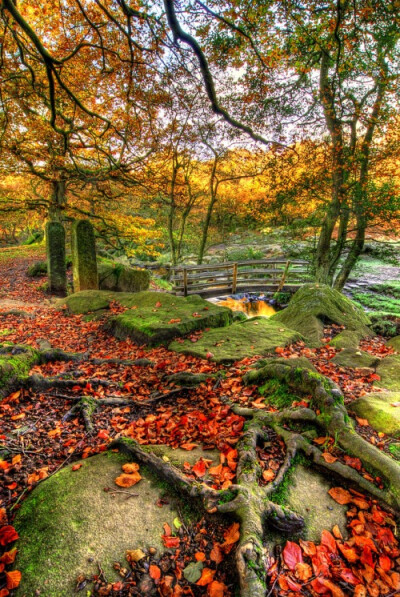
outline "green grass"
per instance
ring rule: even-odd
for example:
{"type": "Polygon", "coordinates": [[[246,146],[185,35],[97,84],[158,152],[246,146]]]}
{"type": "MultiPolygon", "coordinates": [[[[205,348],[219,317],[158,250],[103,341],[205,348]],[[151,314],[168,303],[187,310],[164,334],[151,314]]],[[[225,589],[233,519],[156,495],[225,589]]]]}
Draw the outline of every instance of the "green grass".
{"type": "Polygon", "coordinates": [[[390,297],[380,294],[365,292],[354,292],[353,295],[354,300],[360,305],[372,311],[380,311],[400,317],[400,299],[390,297]]]}

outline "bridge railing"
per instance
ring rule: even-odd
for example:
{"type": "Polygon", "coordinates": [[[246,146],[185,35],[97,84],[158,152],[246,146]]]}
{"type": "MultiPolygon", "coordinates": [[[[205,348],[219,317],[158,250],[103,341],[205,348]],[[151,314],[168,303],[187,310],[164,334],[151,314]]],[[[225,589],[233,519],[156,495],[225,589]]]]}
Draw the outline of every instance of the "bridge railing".
{"type": "Polygon", "coordinates": [[[304,260],[288,260],[283,258],[230,262],[226,262],[218,264],[183,266],[172,266],[170,280],[173,284],[172,292],[177,295],[186,296],[194,294],[211,297],[226,294],[234,294],[244,292],[254,292],[292,290],[313,279],[309,273],[309,262],[304,260]]]}

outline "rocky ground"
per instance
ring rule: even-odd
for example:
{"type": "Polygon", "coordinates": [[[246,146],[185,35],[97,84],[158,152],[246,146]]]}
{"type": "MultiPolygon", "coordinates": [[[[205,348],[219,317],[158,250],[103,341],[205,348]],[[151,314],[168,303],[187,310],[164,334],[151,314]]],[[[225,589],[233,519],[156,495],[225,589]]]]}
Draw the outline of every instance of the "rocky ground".
{"type": "Polygon", "coordinates": [[[0,432],[1,517],[0,595],[40,596],[89,595],[233,596],[262,595],[392,596],[400,593],[400,551],[396,535],[396,520],[400,505],[400,468],[396,461],[400,451],[399,379],[400,361],[397,341],[374,336],[362,311],[313,286],[285,314],[270,321],[259,319],[233,323],[227,310],[215,311],[205,303],[179,305],[157,293],[118,298],[117,293],[76,296],[58,304],[40,290],[44,281],[27,277],[27,266],[42,257],[40,250],[0,252],[1,387],[0,432]],[[155,347],[150,346],[157,320],[162,333],[155,347]],[[326,321],[319,319],[321,302],[327,307],[326,321]],[[12,367],[15,379],[3,375],[12,367]],[[24,360],[24,371],[14,369],[24,360]],[[15,345],[32,347],[20,352],[15,345]],[[304,317],[298,316],[304,302],[304,317]]]}

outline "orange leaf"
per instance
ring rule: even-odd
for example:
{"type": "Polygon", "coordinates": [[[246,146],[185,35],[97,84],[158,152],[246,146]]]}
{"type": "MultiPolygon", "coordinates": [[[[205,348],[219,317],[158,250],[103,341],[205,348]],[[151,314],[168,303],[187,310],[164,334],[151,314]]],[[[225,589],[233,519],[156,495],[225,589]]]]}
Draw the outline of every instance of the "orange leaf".
{"type": "Polygon", "coordinates": [[[104,440],[109,438],[109,432],[106,430],[100,430],[97,435],[97,437],[104,440]]]}
{"type": "Polygon", "coordinates": [[[225,531],[224,536],[225,541],[222,547],[228,545],[232,545],[238,541],[240,537],[240,533],[239,530],[240,526],[239,523],[234,523],[225,531]]]}
{"type": "Polygon", "coordinates": [[[12,459],[12,464],[14,465],[18,463],[22,460],[22,458],[21,454],[17,454],[19,455],[15,455],[12,459]]]}
{"type": "Polygon", "coordinates": [[[205,475],[207,469],[206,464],[202,458],[197,462],[196,462],[194,466],[192,467],[192,471],[197,477],[201,477],[205,475]]]}
{"type": "Polygon", "coordinates": [[[210,559],[216,563],[217,564],[221,563],[222,562],[224,558],[223,553],[219,544],[215,543],[210,553],[210,559]]]}
{"type": "Polygon", "coordinates": [[[349,491],[346,490],[340,487],[333,487],[335,488],[331,488],[328,492],[331,497],[338,503],[342,505],[346,505],[352,501],[352,496],[349,491]]]}
{"type": "Polygon", "coordinates": [[[80,469],[83,465],[82,463],[77,463],[72,466],[72,471],[76,471],[80,469]]]}
{"type": "Polygon", "coordinates": [[[133,473],[138,472],[140,467],[139,466],[137,463],[127,463],[122,466],[122,470],[126,473],[133,473]]]}
{"type": "Polygon", "coordinates": [[[328,452],[324,452],[323,454],[322,452],[322,456],[327,463],[332,463],[336,461],[337,461],[337,457],[333,456],[332,454],[328,452]]]}
{"type": "Polygon", "coordinates": [[[20,583],[21,579],[21,572],[17,570],[16,570],[9,572],[5,572],[7,589],[13,589],[18,587],[20,583]]]}
{"type": "Polygon", "coordinates": [[[20,538],[18,534],[15,530],[13,526],[7,525],[0,528],[0,545],[4,546],[20,538]]]}
{"type": "Polygon", "coordinates": [[[140,474],[137,472],[129,474],[125,473],[116,478],[115,481],[116,484],[121,487],[128,488],[134,485],[139,482],[142,478],[140,474]]]}
{"type": "Polygon", "coordinates": [[[13,563],[17,554],[17,549],[15,546],[13,549],[9,551],[4,553],[0,558],[0,562],[4,564],[9,564],[13,563]]]}
{"type": "Polygon", "coordinates": [[[206,556],[204,552],[196,552],[195,555],[195,559],[198,561],[204,561],[206,558],[206,556]]]}
{"type": "Polygon", "coordinates": [[[149,568],[149,573],[150,577],[154,580],[159,580],[161,577],[161,572],[160,568],[156,565],[151,564],[149,568]]]}
{"type": "Polygon", "coordinates": [[[268,482],[272,481],[275,477],[275,474],[273,470],[271,469],[266,469],[268,470],[264,470],[262,476],[264,480],[264,481],[268,482]]]}
{"type": "Polygon", "coordinates": [[[312,576],[312,570],[309,564],[302,562],[300,562],[296,564],[295,569],[295,577],[302,581],[308,581],[312,576]]]}
{"type": "Polygon", "coordinates": [[[209,597],[224,597],[227,593],[228,589],[226,585],[223,583],[217,581],[213,581],[208,587],[207,590],[209,597]]]}
{"type": "Polygon", "coordinates": [[[216,571],[208,568],[205,568],[202,570],[202,574],[199,580],[195,583],[199,586],[205,586],[211,583],[215,574],[216,571]]]}

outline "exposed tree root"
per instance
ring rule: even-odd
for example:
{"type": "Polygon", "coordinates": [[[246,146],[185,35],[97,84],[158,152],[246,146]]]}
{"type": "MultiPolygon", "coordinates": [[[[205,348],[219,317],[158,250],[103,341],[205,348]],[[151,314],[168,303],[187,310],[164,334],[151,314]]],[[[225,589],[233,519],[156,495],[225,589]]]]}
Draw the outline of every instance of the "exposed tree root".
{"type": "Polygon", "coordinates": [[[306,369],[293,367],[283,364],[271,364],[250,374],[248,382],[253,383],[270,378],[274,378],[286,383],[295,393],[312,395],[312,408],[285,409],[279,412],[269,412],[231,405],[235,413],[249,418],[245,431],[237,446],[239,458],[237,469],[237,483],[224,491],[215,490],[202,483],[191,480],[169,462],[165,462],[146,448],[127,438],[120,438],[110,445],[110,449],[117,448],[138,461],[151,467],[156,474],[190,497],[201,498],[206,510],[232,516],[240,522],[240,539],[236,554],[236,563],[240,579],[241,597],[264,597],[266,590],[266,575],[272,556],[264,545],[265,527],[273,528],[281,533],[294,534],[300,531],[303,525],[303,518],[296,513],[271,501],[270,497],[283,481],[297,454],[302,451],[321,472],[327,472],[343,482],[357,487],[383,502],[391,509],[400,512],[400,468],[397,463],[364,440],[356,433],[345,409],[341,392],[331,381],[306,369]],[[363,477],[354,469],[338,461],[331,463],[326,462],[319,448],[311,444],[307,437],[290,429],[290,423],[309,423],[333,436],[342,448],[360,459],[366,467],[372,469],[387,481],[388,489],[381,490],[363,477]],[[265,487],[259,485],[261,470],[256,451],[257,445],[268,438],[268,429],[272,429],[284,440],[286,447],[285,459],[275,479],[265,487]]]}
{"type": "MultiPolygon", "coordinates": [[[[132,405],[132,400],[127,400],[126,398],[118,397],[110,397],[102,399],[98,399],[88,396],[82,396],[76,399],[72,398],[75,404],[72,407],[63,417],[63,422],[68,421],[77,416],[81,415],[84,421],[85,426],[87,433],[92,433],[94,428],[93,421],[92,422],[93,415],[98,408],[102,406],[107,406],[118,407],[132,405]]],[[[71,399],[68,395],[66,398],[71,399]]]]}
{"type": "Polygon", "coordinates": [[[89,384],[93,386],[101,386],[108,387],[116,384],[115,383],[100,379],[94,378],[87,380],[69,380],[61,379],[57,377],[47,378],[38,374],[34,374],[27,377],[24,384],[27,387],[29,387],[35,391],[44,391],[50,389],[67,389],[77,387],[85,387],[89,384]]]}

